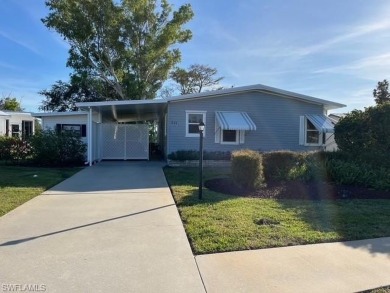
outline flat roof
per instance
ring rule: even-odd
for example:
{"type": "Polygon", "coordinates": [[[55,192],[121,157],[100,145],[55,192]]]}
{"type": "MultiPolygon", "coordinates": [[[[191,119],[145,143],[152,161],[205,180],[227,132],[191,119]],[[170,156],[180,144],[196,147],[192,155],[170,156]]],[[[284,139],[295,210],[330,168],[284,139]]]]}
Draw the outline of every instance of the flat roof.
{"type": "Polygon", "coordinates": [[[171,102],[202,98],[211,98],[217,96],[230,95],[240,93],[255,91],[267,93],[300,100],[312,103],[323,105],[327,110],[346,107],[346,105],[339,103],[327,100],[321,99],[306,95],[301,94],[272,87],[260,84],[254,84],[256,85],[245,86],[226,89],[197,93],[178,96],[168,98],[167,100],[171,102]]]}
{"type": "Polygon", "coordinates": [[[89,113],[85,111],[73,111],[71,112],[48,112],[36,113],[32,113],[32,116],[37,117],[42,117],[59,116],[67,116],[82,115],[86,115],[89,113]]]}

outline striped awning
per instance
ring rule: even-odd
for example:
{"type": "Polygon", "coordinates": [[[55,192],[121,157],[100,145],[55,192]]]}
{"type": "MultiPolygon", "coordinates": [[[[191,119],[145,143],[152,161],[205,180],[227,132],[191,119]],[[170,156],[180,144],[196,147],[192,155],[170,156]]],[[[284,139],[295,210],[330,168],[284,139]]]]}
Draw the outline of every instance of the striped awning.
{"type": "Polygon", "coordinates": [[[246,112],[238,112],[222,111],[219,111],[215,112],[218,123],[222,130],[256,130],[256,126],[249,116],[246,112]]]}
{"type": "Polygon", "coordinates": [[[306,117],[316,128],[319,131],[327,133],[334,133],[334,122],[328,117],[324,115],[314,114],[307,114],[306,117]]]}

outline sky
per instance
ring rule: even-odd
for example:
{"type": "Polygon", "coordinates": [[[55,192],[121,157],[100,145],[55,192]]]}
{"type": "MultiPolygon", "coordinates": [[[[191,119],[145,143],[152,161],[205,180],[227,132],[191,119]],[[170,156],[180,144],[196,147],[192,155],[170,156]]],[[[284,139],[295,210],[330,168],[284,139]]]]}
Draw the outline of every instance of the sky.
{"type": "MultiPolygon", "coordinates": [[[[339,113],[374,105],[372,93],[378,82],[390,78],[390,1],[386,0],[230,0],[199,0],[195,1],[169,0],[176,10],[185,3],[191,3],[195,15],[192,21],[185,26],[193,32],[193,40],[178,46],[182,53],[182,62],[178,65],[185,68],[192,64],[204,64],[218,69],[219,75],[224,77],[222,85],[226,87],[262,84],[319,98],[346,104],[346,108],[333,110],[339,113]]],[[[43,98],[38,92],[44,89],[48,89],[58,80],[67,81],[72,69],[66,67],[69,46],[57,33],[46,28],[40,20],[49,13],[44,0],[0,0],[0,98],[10,95],[19,99],[26,111],[37,112],[43,98]]]]}

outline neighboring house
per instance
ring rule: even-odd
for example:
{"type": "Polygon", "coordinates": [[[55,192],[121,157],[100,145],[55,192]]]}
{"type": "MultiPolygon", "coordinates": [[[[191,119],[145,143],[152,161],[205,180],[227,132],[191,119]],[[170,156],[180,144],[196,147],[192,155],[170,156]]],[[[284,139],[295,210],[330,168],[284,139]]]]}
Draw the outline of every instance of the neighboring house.
{"type": "Polygon", "coordinates": [[[30,136],[34,133],[35,127],[34,123],[36,119],[30,114],[32,113],[24,112],[4,111],[0,111],[0,136],[17,137],[25,138],[30,136]]]}
{"type": "Polygon", "coordinates": [[[158,129],[158,140],[161,150],[165,157],[170,153],[180,150],[199,150],[199,140],[198,125],[201,121],[205,123],[204,140],[204,150],[209,151],[229,151],[246,148],[262,151],[283,150],[303,151],[325,149],[332,139],[334,122],[326,116],[328,110],[344,107],[346,105],[262,85],[254,85],[173,97],[168,99],[90,102],[77,104],[81,111],[76,114],[43,113],[34,115],[42,118],[43,125],[54,129],[58,124],[83,125],[78,119],[84,116],[88,149],[88,162],[105,159],[149,159],[149,128],[145,121],[157,121],[158,129]],[[65,124],[63,117],[67,119],[65,124]]]}

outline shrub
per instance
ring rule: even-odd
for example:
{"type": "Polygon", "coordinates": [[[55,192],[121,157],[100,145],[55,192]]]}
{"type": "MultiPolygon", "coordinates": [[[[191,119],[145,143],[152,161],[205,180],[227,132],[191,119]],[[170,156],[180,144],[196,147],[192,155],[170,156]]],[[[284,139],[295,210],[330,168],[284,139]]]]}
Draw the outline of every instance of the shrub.
{"type": "Polygon", "coordinates": [[[326,157],[324,152],[303,152],[303,153],[288,151],[275,151],[263,154],[264,168],[264,172],[266,180],[296,180],[296,179],[305,181],[316,180],[322,180],[326,178],[325,157],[326,157]]]}
{"type": "Polygon", "coordinates": [[[231,156],[232,158],[232,178],[235,183],[239,186],[243,188],[250,189],[254,189],[260,187],[264,181],[263,172],[262,159],[262,155],[255,151],[249,150],[239,150],[233,152],[231,156]]]}
{"type": "Polygon", "coordinates": [[[263,153],[264,175],[267,180],[272,179],[281,179],[283,180],[291,178],[300,174],[304,168],[302,168],[304,162],[304,158],[300,153],[289,151],[274,151],[274,152],[263,153]]]}
{"type": "Polygon", "coordinates": [[[81,137],[75,133],[64,132],[59,134],[52,130],[46,130],[37,133],[31,137],[30,141],[33,148],[33,159],[36,164],[47,166],[63,166],[80,165],[84,163],[85,159],[86,145],[81,141],[81,137]]]}
{"type": "Polygon", "coordinates": [[[8,161],[13,162],[17,162],[24,161],[30,157],[32,152],[31,146],[29,142],[16,137],[8,137],[0,136],[0,160],[8,161]]]}
{"type": "Polygon", "coordinates": [[[387,168],[379,167],[375,168],[370,166],[364,165],[358,162],[350,160],[349,161],[337,159],[327,159],[326,164],[326,168],[329,176],[331,180],[338,184],[353,185],[375,188],[375,189],[390,190],[390,170],[387,168]]]}
{"type": "MultiPolygon", "coordinates": [[[[348,114],[337,123],[335,127],[335,140],[340,150],[350,154],[354,157],[359,157],[366,160],[368,162],[370,162],[369,158],[372,158],[376,156],[385,158],[390,152],[390,103],[386,103],[384,104],[366,108],[364,111],[355,110],[348,114]]],[[[388,159],[385,161],[388,163],[388,159]]]]}
{"type": "MultiPolygon", "coordinates": [[[[190,160],[198,160],[199,158],[199,151],[193,150],[179,150],[168,155],[168,159],[181,161],[190,160]]],[[[231,153],[229,152],[216,151],[210,152],[208,151],[204,151],[204,160],[230,160],[231,157],[231,153]]]]}

